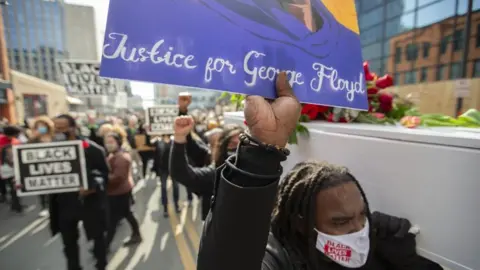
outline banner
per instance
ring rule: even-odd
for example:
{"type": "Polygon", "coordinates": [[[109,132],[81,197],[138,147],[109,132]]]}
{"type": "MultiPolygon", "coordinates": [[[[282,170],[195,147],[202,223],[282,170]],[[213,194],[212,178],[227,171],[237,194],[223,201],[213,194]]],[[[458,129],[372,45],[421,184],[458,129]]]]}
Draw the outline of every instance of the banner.
{"type": "Polygon", "coordinates": [[[149,130],[149,134],[156,135],[173,134],[173,127],[174,119],[179,115],[179,110],[177,105],[163,105],[161,106],[151,107],[146,110],[146,114],[147,124],[150,128],[149,130]]]}
{"type": "Polygon", "coordinates": [[[78,61],[62,60],[57,62],[58,64],[58,71],[65,86],[68,93],[74,96],[115,96],[117,93],[117,88],[113,79],[100,77],[99,72],[100,63],[96,62],[78,61]]]}
{"type": "Polygon", "coordinates": [[[300,102],[368,110],[366,87],[362,63],[361,47],[354,0],[186,0],[164,1],[136,0],[133,6],[131,0],[117,0],[110,3],[102,56],[101,75],[107,77],[187,86],[275,98],[274,83],[277,73],[284,70],[300,102]]]}
{"type": "Polygon", "coordinates": [[[86,166],[82,141],[67,141],[61,142],[13,145],[13,156],[16,181],[21,187],[17,190],[18,196],[23,196],[70,192],[78,191],[81,187],[88,189],[86,166]]]}

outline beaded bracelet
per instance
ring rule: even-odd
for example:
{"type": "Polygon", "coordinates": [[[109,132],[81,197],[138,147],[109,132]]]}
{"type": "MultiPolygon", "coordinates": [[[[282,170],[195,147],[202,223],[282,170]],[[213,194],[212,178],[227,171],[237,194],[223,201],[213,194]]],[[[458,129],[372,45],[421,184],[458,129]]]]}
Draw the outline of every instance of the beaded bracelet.
{"type": "Polygon", "coordinates": [[[268,144],[261,142],[250,135],[246,133],[241,133],[239,136],[240,141],[244,144],[263,148],[268,151],[271,152],[275,153],[279,155],[283,158],[286,158],[290,153],[289,149],[270,144],[268,144]]]}

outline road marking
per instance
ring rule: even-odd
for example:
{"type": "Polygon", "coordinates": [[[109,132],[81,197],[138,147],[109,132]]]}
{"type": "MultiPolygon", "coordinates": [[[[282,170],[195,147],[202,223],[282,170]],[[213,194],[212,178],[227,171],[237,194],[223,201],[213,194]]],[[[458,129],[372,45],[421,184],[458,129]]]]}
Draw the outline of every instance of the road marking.
{"type": "Polygon", "coordinates": [[[161,237],[160,246],[160,250],[162,253],[165,249],[167,245],[170,234],[170,232],[165,232],[163,236],[161,237]]]}
{"type": "Polygon", "coordinates": [[[7,240],[10,236],[11,234],[12,236],[13,232],[11,232],[5,235],[0,238],[0,243],[2,243],[7,240]]]}
{"type": "Polygon", "coordinates": [[[31,236],[38,233],[43,230],[50,224],[49,220],[45,220],[45,222],[44,222],[38,226],[33,230],[30,232],[30,236],[31,236]]]}
{"type": "Polygon", "coordinates": [[[27,234],[29,232],[35,228],[48,218],[47,217],[43,217],[35,220],[11,238],[4,244],[0,247],[0,251],[2,251],[8,247],[16,241],[27,234]]]}
{"type": "MultiPolygon", "coordinates": [[[[140,231],[144,233],[145,236],[148,231],[148,237],[144,237],[142,243],[138,245],[136,249],[134,254],[129,258],[129,264],[123,269],[128,270],[135,269],[137,264],[141,261],[146,262],[144,261],[148,260],[155,245],[156,236],[158,232],[159,223],[154,221],[151,217],[152,213],[159,212],[159,205],[160,191],[157,187],[152,194],[147,204],[147,209],[143,220],[140,227],[140,231]]],[[[127,256],[128,254],[129,248],[125,247],[120,247],[112,258],[107,268],[113,270],[118,269],[120,265],[127,256]]]]}
{"type": "MultiPolygon", "coordinates": [[[[187,217],[185,226],[187,233],[188,236],[191,241],[195,251],[198,253],[199,250],[200,238],[196,228],[194,225],[193,218],[189,215],[188,219],[187,217]]],[[[192,206],[192,212],[196,210],[197,209],[192,206]]],[[[195,201],[194,204],[197,204],[198,202],[199,201],[195,201]]]]}
{"type": "Polygon", "coordinates": [[[189,248],[187,242],[183,233],[183,226],[179,223],[177,215],[174,209],[169,205],[168,210],[170,216],[169,220],[172,230],[174,233],[177,248],[179,252],[181,260],[185,270],[195,270],[196,268],[195,262],[190,249],[189,248]]]}

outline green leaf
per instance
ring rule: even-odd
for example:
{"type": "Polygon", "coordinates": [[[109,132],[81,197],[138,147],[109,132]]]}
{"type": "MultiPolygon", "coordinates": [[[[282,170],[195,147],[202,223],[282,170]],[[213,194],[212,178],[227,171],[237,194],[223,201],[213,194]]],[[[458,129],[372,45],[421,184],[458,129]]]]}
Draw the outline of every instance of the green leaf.
{"type": "Polygon", "coordinates": [[[293,133],[292,131],[292,135],[291,133],[288,139],[288,143],[293,145],[294,144],[298,144],[298,140],[296,131],[294,131],[293,133]]]}
{"type": "Polygon", "coordinates": [[[310,134],[308,128],[305,126],[299,123],[297,123],[296,130],[300,135],[309,137],[310,134]]]}
{"type": "Polygon", "coordinates": [[[310,122],[310,117],[309,119],[308,115],[303,115],[305,114],[301,115],[300,114],[299,122],[310,122]]]}

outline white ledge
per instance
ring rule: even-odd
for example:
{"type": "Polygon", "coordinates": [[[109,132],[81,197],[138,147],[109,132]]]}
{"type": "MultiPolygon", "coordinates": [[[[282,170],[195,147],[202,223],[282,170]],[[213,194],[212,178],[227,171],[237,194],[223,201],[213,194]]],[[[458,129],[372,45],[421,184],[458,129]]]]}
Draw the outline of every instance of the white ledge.
{"type": "MultiPolygon", "coordinates": [[[[286,173],[298,162],[310,159],[323,160],[348,167],[365,189],[372,210],[376,210],[397,216],[405,217],[420,228],[420,233],[417,237],[417,247],[420,254],[433,260],[452,270],[467,270],[480,269],[480,234],[478,233],[480,198],[477,194],[480,190],[480,130],[455,128],[442,128],[408,129],[403,127],[360,124],[341,124],[322,122],[305,123],[311,133],[309,139],[299,135],[298,145],[290,145],[291,155],[283,165],[286,173]]],[[[243,125],[243,112],[225,113],[225,122],[243,125]]]]}

